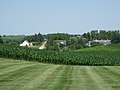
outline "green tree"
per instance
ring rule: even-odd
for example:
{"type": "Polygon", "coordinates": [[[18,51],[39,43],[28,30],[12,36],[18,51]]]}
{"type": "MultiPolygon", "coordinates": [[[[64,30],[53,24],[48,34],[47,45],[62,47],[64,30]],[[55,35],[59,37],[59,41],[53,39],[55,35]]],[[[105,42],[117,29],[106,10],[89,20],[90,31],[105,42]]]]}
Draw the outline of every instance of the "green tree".
{"type": "Polygon", "coordinates": [[[37,39],[38,44],[39,43],[44,41],[43,35],[39,33],[38,32],[37,39]]]}
{"type": "Polygon", "coordinates": [[[88,32],[86,36],[88,41],[91,41],[91,36],[89,32],[88,32]]]}
{"type": "Polygon", "coordinates": [[[118,29],[118,31],[116,30],[114,31],[112,31],[112,39],[111,37],[112,43],[120,43],[120,33],[118,29]]]}
{"type": "Polygon", "coordinates": [[[82,36],[85,38],[87,38],[87,34],[85,32],[82,36]]]}
{"type": "Polygon", "coordinates": [[[54,44],[53,47],[54,47],[53,50],[58,51],[60,50],[60,48],[58,44],[54,44]]]}
{"type": "Polygon", "coordinates": [[[0,34],[0,43],[3,43],[3,40],[0,34]]]}
{"type": "Polygon", "coordinates": [[[107,34],[106,30],[100,30],[99,33],[99,39],[107,39],[107,34]]]}

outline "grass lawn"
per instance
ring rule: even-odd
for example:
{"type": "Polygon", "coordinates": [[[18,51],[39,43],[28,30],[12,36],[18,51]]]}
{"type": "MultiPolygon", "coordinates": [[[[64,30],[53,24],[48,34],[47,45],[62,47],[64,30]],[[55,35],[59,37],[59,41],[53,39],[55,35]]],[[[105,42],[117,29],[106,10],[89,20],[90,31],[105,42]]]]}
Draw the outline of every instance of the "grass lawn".
{"type": "Polygon", "coordinates": [[[0,58],[0,90],[120,90],[120,66],[75,66],[59,65],[47,64],[34,62],[24,61],[14,60],[10,59],[6,59],[0,58]]]}

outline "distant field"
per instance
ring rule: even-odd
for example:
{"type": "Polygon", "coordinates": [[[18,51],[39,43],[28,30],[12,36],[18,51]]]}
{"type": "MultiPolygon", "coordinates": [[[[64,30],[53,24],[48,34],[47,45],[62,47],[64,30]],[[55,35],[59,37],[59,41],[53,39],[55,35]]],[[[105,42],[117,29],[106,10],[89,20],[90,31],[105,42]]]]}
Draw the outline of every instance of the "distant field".
{"type": "Polygon", "coordinates": [[[17,35],[15,36],[12,35],[8,36],[2,36],[2,38],[4,42],[8,42],[12,41],[19,42],[24,39],[25,36],[23,35],[17,35]]]}
{"type": "Polygon", "coordinates": [[[48,64],[38,63],[26,61],[21,61],[17,60],[7,59],[0,58],[0,90],[120,90],[120,66],[80,66],[58,65],[48,64]]]}

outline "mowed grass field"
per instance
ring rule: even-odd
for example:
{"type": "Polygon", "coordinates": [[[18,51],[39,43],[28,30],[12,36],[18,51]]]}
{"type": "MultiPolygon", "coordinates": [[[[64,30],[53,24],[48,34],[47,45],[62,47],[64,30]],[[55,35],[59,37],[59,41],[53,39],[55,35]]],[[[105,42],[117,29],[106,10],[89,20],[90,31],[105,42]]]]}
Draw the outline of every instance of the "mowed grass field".
{"type": "Polygon", "coordinates": [[[14,60],[10,59],[6,59],[0,58],[0,90],[120,90],[120,66],[79,66],[65,65],[61,65],[47,64],[34,62],[24,61],[14,60]]]}

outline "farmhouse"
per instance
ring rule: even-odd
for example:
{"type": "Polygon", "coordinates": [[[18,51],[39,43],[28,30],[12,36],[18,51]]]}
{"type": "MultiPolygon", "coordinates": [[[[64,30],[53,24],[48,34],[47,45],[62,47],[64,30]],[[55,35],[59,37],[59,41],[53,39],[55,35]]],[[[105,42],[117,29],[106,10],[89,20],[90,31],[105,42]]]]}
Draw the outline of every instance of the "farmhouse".
{"type": "Polygon", "coordinates": [[[96,40],[90,41],[85,45],[91,46],[91,43],[95,43],[93,42],[98,43],[105,45],[107,45],[111,44],[111,40],[107,40],[109,39],[105,40],[96,40]]]}
{"type": "Polygon", "coordinates": [[[93,42],[97,42],[102,44],[107,45],[111,44],[111,40],[107,40],[109,39],[105,40],[93,40],[93,42]]]}
{"type": "Polygon", "coordinates": [[[21,44],[19,45],[22,46],[27,46],[28,47],[33,46],[31,42],[28,42],[28,40],[26,40],[21,44]]]}

